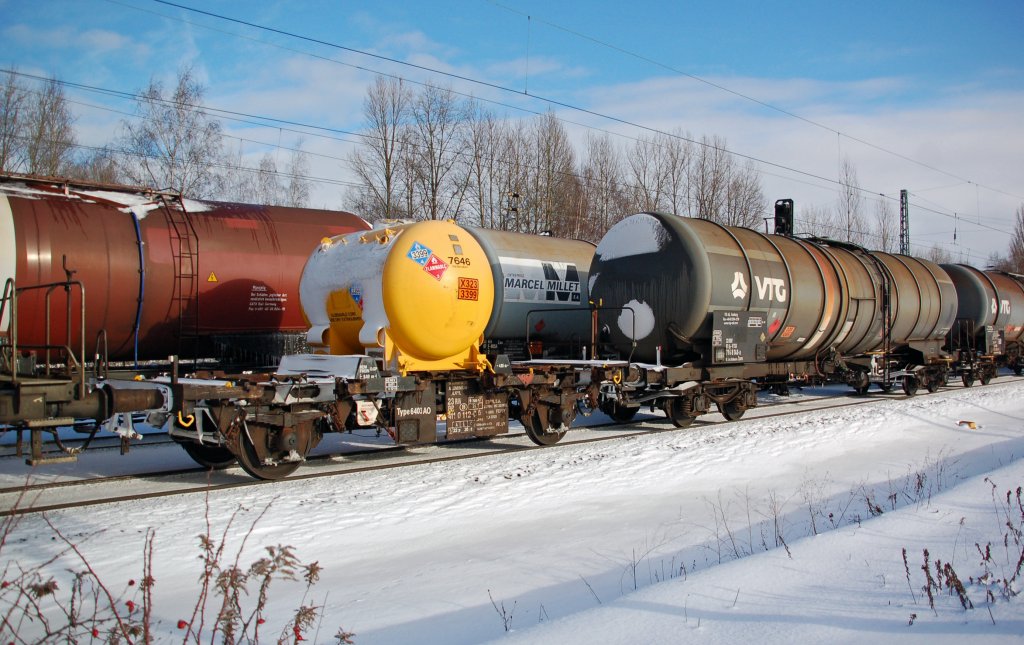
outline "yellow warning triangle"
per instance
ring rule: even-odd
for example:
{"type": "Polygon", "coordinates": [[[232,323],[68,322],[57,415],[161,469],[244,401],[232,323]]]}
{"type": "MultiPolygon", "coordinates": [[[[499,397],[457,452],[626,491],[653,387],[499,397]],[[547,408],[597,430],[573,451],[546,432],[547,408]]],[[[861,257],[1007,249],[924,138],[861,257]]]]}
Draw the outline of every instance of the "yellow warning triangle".
{"type": "Polygon", "coordinates": [[[211,272],[207,280],[209,282],[218,282],[218,278],[216,276],[214,272],[211,272]]]}

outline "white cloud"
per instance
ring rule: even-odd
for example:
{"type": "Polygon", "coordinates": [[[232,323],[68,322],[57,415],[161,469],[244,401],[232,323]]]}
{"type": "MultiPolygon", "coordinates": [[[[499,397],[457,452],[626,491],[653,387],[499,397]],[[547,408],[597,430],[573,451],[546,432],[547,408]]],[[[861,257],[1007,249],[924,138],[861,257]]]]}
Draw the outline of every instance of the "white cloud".
{"type": "Polygon", "coordinates": [[[68,26],[64,26],[44,29],[32,27],[24,24],[16,24],[5,27],[2,34],[5,38],[23,46],[38,47],[57,50],[66,50],[71,49],[80,50],[83,56],[98,56],[121,52],[127,55],[139,57],[148,55],[149,49],[145,43],[118,33],[102,29],[92,29],[81,31],[68,26]]]}
{"type": "MultiPolygon", "coordinates": [[[[792,79],[719,78],[711,81],[828,127],[824,129],[687,78],[654,78],[641,82],[596,88],[583,100],[589,109],[669,132],[680,128],[698,139],[705,134],[725,137],[729,150],[830,180],[837,178],[840,159],[848,157],[856,167],[862,189],[895,197],[901,188],[928,191],[911,197],[911,229],[913,242],[935,239],[952,245],[954,223],[957,228],[957,244],[984,258],[993,251],[1005,254],[1006,236],[978,225],[978,221],[1001,230],[1012,230],[1013,212],[1023,203],[1024,137],[1019,114],[1024,92],[938,89],[928,97],[901,78],[877,78],[845,83],[792,79]],[[928,210],[959,214],[957,220],[928,210]]],[[[838,197],[835,183],[761,164],[766,199],[793,197],[799,207],[814,204],[830,207],[838,197]]],[[[637,137],[643,131],[586,117],[587,123],[637,137]]],[[[564,111],[565,118],[581,121],[580,114],[564,111]]]]}

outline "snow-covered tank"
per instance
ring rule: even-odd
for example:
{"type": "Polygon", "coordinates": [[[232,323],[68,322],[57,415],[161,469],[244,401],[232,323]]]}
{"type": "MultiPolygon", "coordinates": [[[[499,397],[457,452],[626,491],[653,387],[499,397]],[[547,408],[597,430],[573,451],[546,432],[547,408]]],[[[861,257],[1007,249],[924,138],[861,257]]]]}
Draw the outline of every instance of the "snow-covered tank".
{"type": "Polygon", "coordinates": [[[369,232],[326,239],[307,261],[300,284],[300,301],[311,328],[306,339],[317,349],[336,354],[360,353],[383,347],[385,361],[403,371],[486,368],[480,347],[481,340],[516,340],[525,345],[527,336],[545,343],[589,341],[590,320],[585,280],[594,245],[577,241],[464,227],[449,221],[428,221],[377,228],[369,232]]]}

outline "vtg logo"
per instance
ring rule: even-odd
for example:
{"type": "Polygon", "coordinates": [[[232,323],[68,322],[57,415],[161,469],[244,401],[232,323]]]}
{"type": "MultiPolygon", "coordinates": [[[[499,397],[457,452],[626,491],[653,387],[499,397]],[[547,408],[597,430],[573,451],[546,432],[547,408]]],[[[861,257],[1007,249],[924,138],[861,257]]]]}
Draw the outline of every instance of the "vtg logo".
{"type": "Polygon", "coordinates": [[[743,276],[742,272],[735,272],[733,281],[731,285],[732,293],[735,299],[742,299],[746,297],[748,289],[743,276]]]}
{"type": "Polygon", "coordinates": [[[781,303],[786,301],[787,294],[784,281],[780,278],[763,278],[759,276],[755,276],[755,281],[758,291],[758,297],[762,300],[776,301],[781,303]]]}
{"type": "MultiPolygon", "coordinates": [[[[775,302],[786,302],[787,292],[784,280],[780,278],[766,278],[754,275],[754,279],[758,294],[759,300],[777,301],[775,302]]],[[[731,285],[732,293],[735,299],[742,299],[746,297],[748,292],[748,288],[742,273],[738,271],[734,273],[734,278],[731,285]]]]}

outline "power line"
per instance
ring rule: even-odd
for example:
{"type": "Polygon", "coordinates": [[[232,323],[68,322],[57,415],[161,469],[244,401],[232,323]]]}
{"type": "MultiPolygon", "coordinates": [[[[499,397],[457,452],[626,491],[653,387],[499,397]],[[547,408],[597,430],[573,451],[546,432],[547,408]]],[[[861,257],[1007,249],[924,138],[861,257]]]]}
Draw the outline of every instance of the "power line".
{"type": "MultiPolygon", "coordinates": [[[[554,99],[519,91],[502,85],[397,59],[264,25],[164,0],[153,0],[154,2],[256,29],[356,54],[509,93],[531,96],[546,103],[664,136],[680,139],[692,144],[707,147],[711,144],[674,133],[669,133],[625,119],[609,115],[554,99]]],[[[597,42],[603,45],[667,68],[764,106],[781,112],[862,144],[956,179],[991,191],[1013,196],[1011,193],[980,184],[855,137],[777,107],[682,71],[554,24],[545,22],[551,26],[597,42]]],[[[844,185],[840,179],[834,179],[749,155],[722,148],[726,152],[735,157],[798,174],[834,185],[844,185]]],[[[862,193],[874,195],[879,193],[859,186],[854,187],[862,193]]],[[[337,63],[349,65],[329,58],[324,59],[337,63]]],[[[591,129],[598,129],[584,124],[576,124],[591,129]]],[[[986,227],[999,232],[1006,232],[992,227],[986,227]]],[[[506,10],[514,11],[500,4],[506,10]]],[[[950,216],[936,211],[939,215],[950,216]]]]}
{"type": "MultiPolygon", "coordinates": [[[[670,133],[626,119],[605,114],[551,98],[519,91],[509,87],[459,74],[425,66],[311,37],[212,12],[165,0],[151,0],[157,3],[225,21],[343,51],[373,58],[379,60],[435,74],[500,91],[521,95],[525,95],[552,105],[610,121],[652,133],[679,139],[703,147],[714,147],[710,144],[674,133],[670,133]]],[[[833,184],[840,184],[840,181],[788,166],[731,150],[722,148],[725,152],[739,158],[806,176],[833,184]]],[[[862,192],[874,192],[857,187],[862,192]]]]}
{"type": "MultiPolygon", "coordinates": [[[[365,56],[369,56],[381,60],[441,75],[471,83],[478,84],[490,88],[512,93],[519,94],[519,92],[510,88],[497,84],[488,82],[462,75],[446,72],[425,66],[415,64],[345,46],[304,36],[290,32],[214,13],[189,7],[164,0],[153,0],[156,2],[166,5],[212,17],[244,25],[249,27],[314,43],[365,56]]],[[[258,119],[262,122],[256,123],[254,125],[268,125],[262,121],[276,123],[280,125],[292,125],[297,127],[301,127],[365,138],[367,135],[347,131],[334,128],[327,128],[320,126],[292,121],[234,111],[215,108],[200,108],[197,106],[189,106],[196,110],[207,109],[222,115],[222,118],[232,118],[238,121],[252,123],[251,121],[247,121],[244,119],[258,119]]],[[[714,145],[704,141],[700,141],[678,134],[668,133],[627,120],[614,117],[566,103],[534,95],[533,98],[545,101],[552,105],[556,105],[572,110],[631,126],[639,129],[688,142],[692,144],[706,147],[714,145]]],[[[760,164],[775,167],[790,172],[805,176],[832,184],[842,184],[841,181],[836,180],[811,173],[777,163],[772,162],[752,156],[746,155],[720,147],[723,151],[736,157],[749,160],[760,164]]],[[[69,83],[65,82],[65,84],[71,87],[77,87],[81,89],[86,89],[124,98],[130,98],[134,100],[138,100],[138,95],[101,88],[74,83],[69,83]]],[[[374,71],[365,68],[307,52],[281,47],[283,49],[326,60],[337,64],[341,64],[368,71],[374,71]]],[[[205,25],[199,25],[205,28],[224,33],[228,33],[239,38],[248,38],[262,43],[262,41],[237,34],[233,34],[205,25]]],[[[874,194],[872,191],[856,186],[856,189],[864,193],[874,194]]],[[[828,130],[834,132],[838,135],[843,135],[838,131],[815,123],[818,127],[823,127],[828,130]]],[[[588,128],[608,133],[608,130],[603,130],[582,124],[578,124],[588,128]]],[[[540,113],[513,106],[506,106],[536,114],[540,113]]],[[[754,98],[739,94],[738,95],[744,98],[760,103],[754,98]]],[[[945,216],[950,217],[948,214],[937,211],[930,211],[945,216]]],[[[24,74],[24,76],[45,80],[33,75],[24,74]]],[[[720,87],[720,89],[731,92],[730,88],[720,87]]],[[[798,118],[803,118],[798,115],[792,114],[789,115],[798,118]]],[[[323,136],[311,133],[304,133],[313,136],[323,136]]],[[[578,178],[586,179],[574,173],[572,174],[578,178]]],[[[705,83],[704,79],[693,77],[705,83]]],[[[563,119],[558,119],[569,123],[573,122],[563,119]]],[[[617,133],[611,133],[617,136],[624,136],[617,133]]],[[[938,172],[945,172],[938,169],[932,169],[938,172]]],[[[687,74],[679,70],[673,70],[680,73],[687,74]]],[[[139,10],[146,11],[137,7],[131,7],[139,10]]],[[[1005,233],[989,226],[993,230],[1005,233]]],[[[974,183],[967,180],[963,180],[967,183],[974,183]]],[[[527,92],[521,93],[530,96],[527,92]]],[[[767,104],[762,104],[770,107],[774,107],[767,104]]],[[[849,137],[852,141],[857,139],[849,137]]],[[[811,123],[814,123],[806,119],[803,119],[811,123]]],[[[167,18],[178,20],[178,18],[171,18],[167,18]]],[[[656,63],[658,61],[650,61],[656,63]]],[[[560,28],[556,25],[551,25],[560,28]]]]}
{"type": "MultiPolygon", "coordinates": [[[[268,122],[279,124],[284,123],[306,128],[347,134],[364,139],[371,137],[364,134],[260,115],[256,115],[219,108],[179,103],[165,99],[117,90],[50,78],[11,70],[0,70],[9,74],[97,93],[135,101],[147,100],[151,102],[187,108],[196,113],[255,125],[266,126],[268,122]]],[[[320,184],[346,186],[359,188],[362,184],[313,176],[299,176],[276,171],[277,176],[301,178],[320,184]]],[[[267,171],[242,165],[235,165],[218,162],[202,164],[208,168],[216,168],[254,173],[259,173],[267,171]]],[[[107,107],[69,101],[74,103],[112,112],[131,118],[141,118],[139,114],[125,112],[107,107]]],[[[353,141],[317,133],[271,125],[292,132],[346,142],[353,141]]],[[[295,149],[225,134],[227,138],[295,151],[295,149]]],[[[107,151],[136,157],[158,159],[154,156],[125,150],[111,150],[107,147],[107,151]]],[[[589,182],[587,177],[575,172],[556,171],[558,175],[573,178],[581,182],[589,182]]],[[[914,208],[953,219],[956,215],[919,205],[914,208]]],[[[1008,235],[1009,232],[982,224],[968,221],[968,223],[1008,235]]],[[[99,151],[105,149],[79,144],[73,144],[77,149],[99,151]]],[[[882,239],[878,235],[863,231],[850,231],[858,235],[882,239]]],[[[646,190],[643,186],[626,182],[624,186],[628,189],[646,190]]],[[[895,202],[895,198],[882,194],[869,194],[874,199],[881,197],[895,202]]],[[[338,157],[313,153],[306,153],[331,159],[345,161],[338,157]]],[[[868,192],[858,186],[858,191],[868,192]]],[[[650,143],[657,145],[656,140],[650,143]]]]}
{"type": "MultiPolygon", "coordinates": [[[[919,166],[956,179],[962,184],[973,184],[991,191],[1022,199],[1024,198],[993,187],[982,185],[968,179],[858,137],[849,134],[832,127],[725,86],[651,58],[600,39],[521,11],[495,0],[488,0],[492,5],[566,33],[683,76],[784,115],[804,122],[852,141],[904,160],[919,166]]],[[[154,0],[160,2],[164,0],[154,0]]]]}

